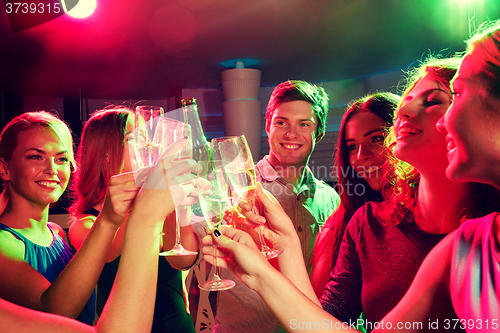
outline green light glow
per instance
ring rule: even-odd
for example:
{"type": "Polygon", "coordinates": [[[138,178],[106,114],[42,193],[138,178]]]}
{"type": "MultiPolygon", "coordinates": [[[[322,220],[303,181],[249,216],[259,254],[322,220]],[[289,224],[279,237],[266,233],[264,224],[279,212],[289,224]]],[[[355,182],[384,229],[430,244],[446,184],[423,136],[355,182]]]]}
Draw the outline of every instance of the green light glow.
{"type": "Polygon", "coordinates": [[[485,1],[483,0],[449,0],[453,3],[455,3],[459,5],[471,5],[477,3],[485,1]]]}

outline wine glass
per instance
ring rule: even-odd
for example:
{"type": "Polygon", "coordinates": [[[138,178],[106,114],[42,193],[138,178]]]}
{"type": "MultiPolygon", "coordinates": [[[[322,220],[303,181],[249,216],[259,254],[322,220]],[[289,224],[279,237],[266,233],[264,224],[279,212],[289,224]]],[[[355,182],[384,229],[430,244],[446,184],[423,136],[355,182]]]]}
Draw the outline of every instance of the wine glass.
{"type": "MultiPolygon", "coordinates": [[[[164,117],[161,117],[158,121],[155,137],[153,139],[153,144],[162,147],[162,152],[166,150],[172,143],[186,136],[191,137],[191,126],[183,122],[164,117]]],[[[197,255],[198,253],[184,248],[181,243],[180,228],[179,209],[175,209],[176,234],[174,247],[168,251],[160,252],[159,256],[176,256],[197,255]]],[[[172,159],[173,162],[188,158],[192,158],[192,147],[188,142],[172,159]]],[[[189,216],[189,214],[184,214],[181,216],[189,216]]],[[[184,207],[181,209],[189,209],[184,207]]]]}
{"type": "MultiPolygon", "coordinates": [[[[228,201],[228,192],[227,181],[223,166],[223,162],[219,160],[212,160],[211,158],[199,161],[202,170],[197,174],[210,182],[212,186],[210,192],[199,194],[199,200],[203,214],[207,222],[209,228],[212,232],[222,224],[224,212],[228,201]]],[[[215,270],[212,279],[199,284],[199,288],[207,291],[220,290],[226,290],[234,287],[235,282],[228,279],[221,279],[219,273],[219,268],[217,265],[217,245],[213,244],[214,251],[213,255],[214,259],[213,265],[215,270]]]]}
{"type": "MultiPolygon", "coordinates": [[[[228,176],[228,180],[231,188],[230,194],[234,205],[243,200],[247,200],[252,206],[252,210],[256,213],[256,207],[255,203],[256,189],[255,185],[256,181],[256,175],[252,156],[248,144],[244,135],[238,136],[225,137],[212,139],[214,158],[220,158],[224,163],[224,169],[228,176]]],[[[261,247],[261,253],[268,259],[277,257],[283,251],[269,248],[266,243],[262,234],[261,228],[257,226],[261,247]]]]}

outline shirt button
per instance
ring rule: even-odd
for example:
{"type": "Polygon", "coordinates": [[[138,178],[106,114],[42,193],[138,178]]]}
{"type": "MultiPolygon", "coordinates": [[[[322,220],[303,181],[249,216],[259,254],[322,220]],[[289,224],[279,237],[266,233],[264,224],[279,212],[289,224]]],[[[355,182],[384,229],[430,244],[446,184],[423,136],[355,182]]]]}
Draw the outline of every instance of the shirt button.
{"type": "Polygon", "coordinates": [[[302,232],[302,227],[300,226],[297,228],[298,232],[302,232]]]}

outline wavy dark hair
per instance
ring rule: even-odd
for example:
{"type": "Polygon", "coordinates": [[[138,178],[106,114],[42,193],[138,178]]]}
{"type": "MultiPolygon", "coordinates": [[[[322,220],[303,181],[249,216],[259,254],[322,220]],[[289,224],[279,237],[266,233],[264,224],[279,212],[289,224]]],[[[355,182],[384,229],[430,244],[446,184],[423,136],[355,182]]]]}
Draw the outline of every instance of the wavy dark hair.
{"type": "Polygon", "coordinates": [[[386,124],[385,131],[393,125],[394,115],[394,111],[399,104],[400,97],[394,94],[386,92],[380,92],[367,95],[351,103],[347,109],[343,116],[336,145],[334,170],[337,170],[337,182],[336,187],[341,198],[339,206],[326,221],[322,229],[322,234],[320,239],[318,236],[313,253],[313,262],[317,262],[321,257],[324,260],[331,259],[331,267],[333,268],[336,262],[340,246],[346,226],[356,210],[369,201],[382,201],[383,197],[381,191],[373,190],[366,181],[359,177],[356,172],[351,166],[349,160],[349,151],[345,138],[346,126],[350,119],[355,115],[362,112],[369,112],[381,118],[386,124]],[[365,189],[361,195],[354,193],[347,193],[346,189],[348,185],[352,188],[360,183],[364,189],[365,189]]]}

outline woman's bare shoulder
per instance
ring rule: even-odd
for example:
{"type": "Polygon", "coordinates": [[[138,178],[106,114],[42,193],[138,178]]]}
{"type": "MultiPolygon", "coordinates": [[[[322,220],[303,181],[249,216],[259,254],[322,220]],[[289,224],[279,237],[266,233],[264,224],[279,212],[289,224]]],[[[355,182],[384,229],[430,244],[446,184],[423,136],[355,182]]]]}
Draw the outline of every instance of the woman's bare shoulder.
{"type": "Polygon", "coordinates": [[[4,257],[4,259],[24,260],[25,248],[24,244],[21,240],[11,233],[5,230],[0,230],[0,256],[4,257]]]}

